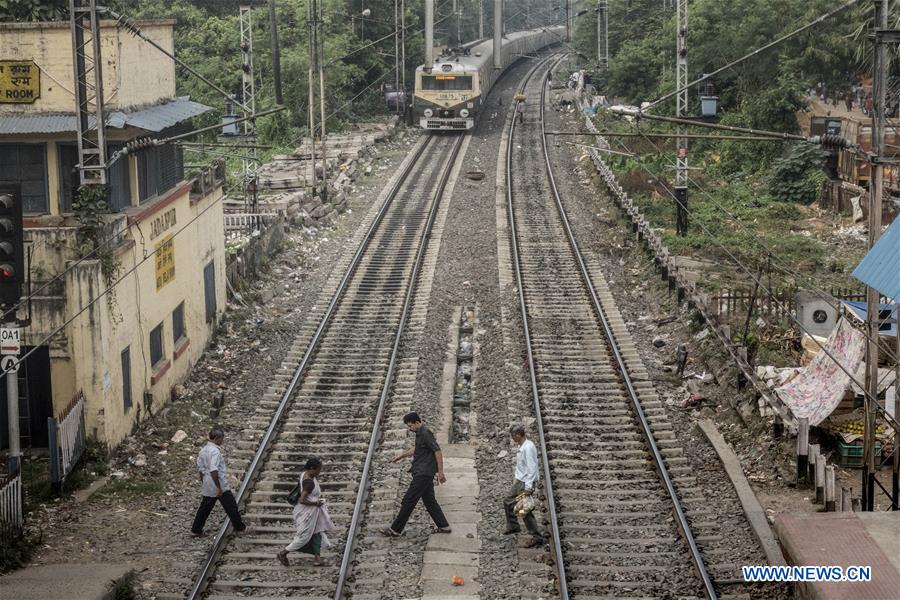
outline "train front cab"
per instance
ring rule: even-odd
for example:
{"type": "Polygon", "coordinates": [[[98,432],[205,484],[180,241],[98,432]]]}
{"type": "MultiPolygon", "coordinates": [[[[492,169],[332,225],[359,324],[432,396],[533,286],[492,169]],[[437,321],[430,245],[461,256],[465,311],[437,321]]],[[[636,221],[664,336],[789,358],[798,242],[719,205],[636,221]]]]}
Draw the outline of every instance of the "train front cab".
{"type": "Polygon", "coordinates": [[[480,105],[479,78],[477,73],[463,72],[448,73],[436,71],[430,74],[418,72],[417,91],[415,99],[422,129],[435,130],[452,130],[463,131],[471,129],[474,125],[474,117],[480,105]]]}

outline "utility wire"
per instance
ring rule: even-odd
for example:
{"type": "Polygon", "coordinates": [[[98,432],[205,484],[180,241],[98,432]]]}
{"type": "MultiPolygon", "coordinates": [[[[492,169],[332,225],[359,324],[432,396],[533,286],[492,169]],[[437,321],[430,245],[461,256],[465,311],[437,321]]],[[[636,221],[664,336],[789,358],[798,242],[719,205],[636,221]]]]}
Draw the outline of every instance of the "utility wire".
{"type": "MultiPolygon", "coordinates": [[[[840,309],[840,301],[833,303],[834,298],[815,284],[810,276],[801,274],[782,263],[778,256],[751,230],[735,215],[721,204],[705,189],[694,179],[688,175],[688,181],[698,190],[707,197],[712,204],[727,215],[740,226],[742,232],[762,249],[771,262],[787,273],[801,279],[806,279],[813,291],[833,307],[840,309]]],[[[645,138],[656,150],[658,155],[666,159],[670,167],[675,167],[674,163],[669,162],[661,148],[649,138],[645,138]]],[[[896,360],[894,353],[887,348],[885,353],[888,358],[896,360]]],[[[867,331],[862,331],[869,342],[873,341],[867,331]]],[[[882,324],[891,318],[887,317],[882,324]]],[[[640,128],[634,127],[641,133],[640,128]]]]}
{"type": "MultiPolygon", "coordinates": [[[[839,360],[822,344],[814,337],[808,331],[790,311],[784,312],[803,332],[807,334],[820,349],[829,358],[859,387],[864,391],[864,395],[868,401],[874,404],[876,411],[881,412],[885,421],[891,424],[895,431],[900,432],[900,424],[892,417],[878,403],[877,398],[873,398],[865,387],[855,378],[855,374],[849,372],[839,360]]],[[[695,219],[695,221],[712,241],[742,270],[746,272],[756,286],[763,290],[779,304],[781,304],[774,295],[755,273],[744,265],[718,238],[711,233],[702,222],[695,219]]],[[[638,164],[660,185],[687,214],[691,215],[689,209],[679,200],[677,196],[662,179],[641,163],[638,164]]],[[[615,140],[627,153],[632,151],[620,140],[615,140]]]]}
{"type": "Polygon", "coordinates": [[[859,3],[859,0],[848,0],[837,8],[800,27],[753,51],[689,83],[684,87],[664,95],[643,108],[644,111],[649,110],[656,106],[662,102],[675,96],[687,89],[739,64],[775,46],[800,33],[817,25],[847,9],[852,7],[859,3]]]}
{"type": "MultiPolygon", "coordinates": [[[[17,365],[22,363],[30,356],[37,351],[46,343],[63,330],[83,313],[90,308],[98,301],[112,291],[115,287],[138,269],[143,264],[161,250],[161,246],[145,254],[143,258],[136,262],[134,266],[117,279],[111,283],[107,287],[67,320],[51,332],[40,341],[34,344],[31,350],[27,352],[16,360],[17,365]]],[[[218,198],[210,202],[210,204],[187,222],[179,229],[171,235],[172,240],[183,232],[198,219],[215,206],[224,200],[226,196],[224,194],[218,198]]],[[[0,375],[0,380],[9,373],[3,371],[0,375]]]]}

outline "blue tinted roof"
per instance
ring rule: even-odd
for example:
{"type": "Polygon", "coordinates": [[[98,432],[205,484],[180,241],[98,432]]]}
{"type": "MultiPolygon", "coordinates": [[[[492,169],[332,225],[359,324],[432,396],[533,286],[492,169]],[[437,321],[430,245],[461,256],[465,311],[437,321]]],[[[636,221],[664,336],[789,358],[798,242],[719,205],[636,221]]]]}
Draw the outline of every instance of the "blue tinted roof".
{"type": "MultiPolygon", "coordinates": [[[[134,127],[153,132],[158,132],[173,125],[211,110],[212,108],[190,100],[188,97],[179,97],[170,102],[129,112],[117,111],[109,111],[106,115],[106,127],[121,129],[125,127],[134,127]]],[[[30,114],[0,114],[0,135],[30,134],[74,132],[78,129],[76,115],[67,113],[53,114],[44,113],[30,114]]],[[[94,127],[94,119],[90,118],[90,126],[94,127]]]]}
{"type": "Polygon", "coordinates": [[[869,286],[875,289],[888,298],[896,300],[900,297],[900,218],[896,218],[853,272],[853,276],[869,286]]]}

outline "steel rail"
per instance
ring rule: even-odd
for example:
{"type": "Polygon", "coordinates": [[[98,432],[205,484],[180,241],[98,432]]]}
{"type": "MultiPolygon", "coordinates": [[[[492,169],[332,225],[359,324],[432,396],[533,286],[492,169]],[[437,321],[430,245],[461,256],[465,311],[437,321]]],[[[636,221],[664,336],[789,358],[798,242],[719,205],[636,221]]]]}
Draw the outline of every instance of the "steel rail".
{"type": "Polygon", "coordinates": [[[455,164],[461,146],[465,136],[461,135],[456,138],[437,187],[434,192],[432,203],[418,248],[415,261],[401,311],[401,319],[396,331],[389,364],[381,394],[359,485],[355,504],[347,536],[334,596],[334,600],[342,600],[345,584],[350,572],[350,562],[352,558],[361,514],[368,498],[368,480],[380,433],[380,426],[393,385],[394,371],[397,363],[401,341],[405,331],[406,323],[413,301],[417,281],[431,238],[431,233],[445,188],[455,164]]]}
{"type": "MultiPolygon", "coordinates": [[[[518,284],[517,288],[522,318],[536,422],[542,460],[547,502],[547,512],[549,517],[552,541],[552,552],[557,573],[557,582],[561,600],[568,600],[569,597],[557,515],[543,425],[530,328],[528,323],[521,266],[519,259],[518,237],[516,231],[515,211],[513,205],[512,180],[512,161],[513,141],[519,101],[518,101],[510,123],[506,152],[506,193],[511,245],[512,249],[511,256],[518,284]]],[[[523,89],[535,72],[554,58],[551,56],[534,66],[527,75],[522,85],[523,89]]],[[[559,57],[557,63],[563,58],[559,57]]]]}
{"type": "MultiPolygon", "coordinates": [[[[282,417],[291,402],[291,398],[322,338],[331,318],[373,237],[401,187],[415,167],[425,150],[433,142],[430,137],[419,149],[390,190],[386,199],[366,233],[338,286],[286,390],[281,399],[255,454],[246,471],[236,498],[238,505],[244,500],[246,494],[252,487],[264,459],[269,453],[282,417]]],[[[198,600],[205,590],[209,580],[213,573],[215,564],[225,545],[226,536],[231,529],[230,520],[226,519],[209,551],[188,595],[186,600],[198,600]]]]}
{"type": "Polygon", "coordinates": [[[702,581],[705,593],[710,600],[716,600],[717,596],[692,533],[682,506],[659,449],[615,339],[610,325],[593,285],[582,254],[572,230],[557,187],[547,147],[547,137],[544,115],[546,85],[549,69],[543,80],[540,103],[541,140],[547,174],[561,221],[564,227],[571,250],[578,263],[584,284],[590,295],[594,309],[602,325],[606,337],[637,417],[647,444],[651,451],[656,468],[672,502],[678,526],[689,547],[693,564],[702,581]]]}

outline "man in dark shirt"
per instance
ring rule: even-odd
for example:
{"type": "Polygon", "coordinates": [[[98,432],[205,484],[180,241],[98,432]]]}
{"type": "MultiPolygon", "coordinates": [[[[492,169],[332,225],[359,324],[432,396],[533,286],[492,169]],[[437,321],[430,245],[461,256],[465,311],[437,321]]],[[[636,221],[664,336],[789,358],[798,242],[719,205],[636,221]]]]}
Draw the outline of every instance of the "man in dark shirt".
{"type": "Polygon", "coordinates": [[[434,531],[438,533],[450,533],[451,529],[442,510],[435,497],[434,486],[435,474],[439,484],[447,482],[443,470],[442,452],[432,432],[423,425],[418,414],[410,411],[402,420],[409,430],[416,433],[415,446],[393,457],[393,463],[412,455],[413,459],[411,469],[412,478],[407,491],[402,500],[400,510],[391,526],[382,532],[389,537],[396,537],[401,534],[416,504],[421,499],[436,527],[434,531]]]}

